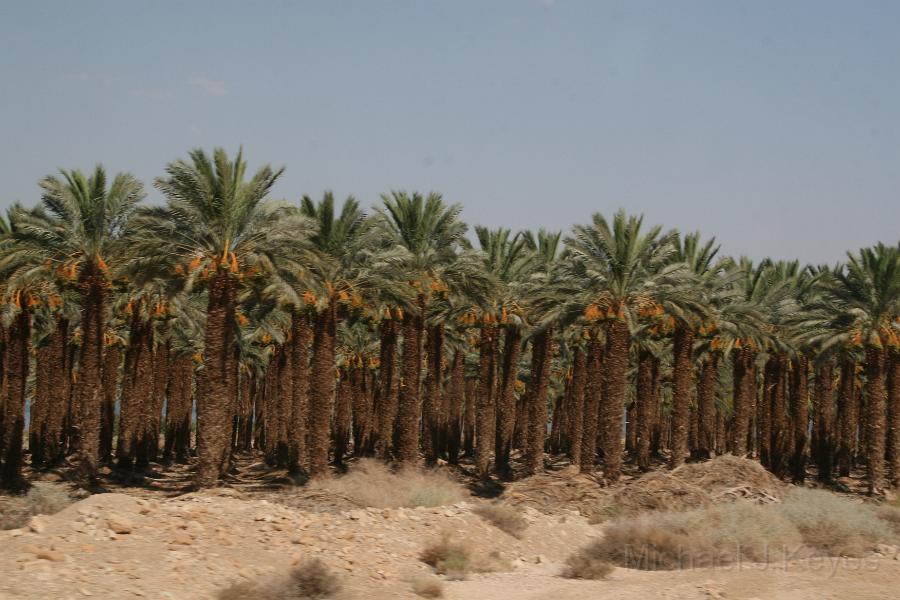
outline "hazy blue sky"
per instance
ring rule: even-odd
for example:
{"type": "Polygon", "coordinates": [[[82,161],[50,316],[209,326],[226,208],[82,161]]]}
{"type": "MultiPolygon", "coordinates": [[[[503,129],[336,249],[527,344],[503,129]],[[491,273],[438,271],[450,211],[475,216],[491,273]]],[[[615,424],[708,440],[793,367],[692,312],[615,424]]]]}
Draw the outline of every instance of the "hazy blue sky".
{"type": "Polygon", "coordinates": [[[150,184],[168,162],[194,147],[243,147],[253,167],[265,162],[288,166],[275,195],[293,199],[328,189],[372,203],[391,188],[441,191],[449,202],[463,202],[466,221],[494,226],[563,228],[620,207],[645,214],[648,221],[718,236],[726,252],[832,262],[852,248],[900,238],[900,2],[669,1],[613,2],[562,0],[475,1],[181,2],[0,0],[0,203],[37,201],[37,179],[59,167],[89,168],[102,161],[110,171],[130,170],[146,182],[152,200],[160,197],[150,184]]]}

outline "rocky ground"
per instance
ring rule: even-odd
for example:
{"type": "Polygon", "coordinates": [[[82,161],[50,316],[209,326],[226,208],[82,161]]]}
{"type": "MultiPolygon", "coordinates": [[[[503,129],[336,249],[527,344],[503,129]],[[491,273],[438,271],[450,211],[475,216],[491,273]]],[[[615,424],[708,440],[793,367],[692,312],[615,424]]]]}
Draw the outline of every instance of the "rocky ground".
{"type": "Polygon", "coordinates": [[[175,495],[141,488],[90,496],[55,514],[35,516],[22,528],[0,532],[0,599],[153,598],[163,600],[209,599],[229,584],[282,575],[295,564],[312,557],[319,557],[343,580],[342,598],[416,598],[411,582],[430,575],[431,569],[418,559],[424,544],[446,533],[469,542],[475,552],[474,565],[488,565],[497,572],[473,574],[461,581],[444,580],[444,597],[454,599],[513,600],[609,598],[732,599],[857,599],[896,598],[900,587],[900,562],[893,547],[860,559],[814,559],[767,565],[747,564],[672,572],[647,572],[618,568],[604,581],[585,581],[560,578],[566,556],[601,533],[572,499],[581,498],[591,486],[584,478],[568,485],[563,478],[545,478],[543,488],[569,490],[551,493],[553,504],[529,502],[540,485],[509,489],[506,495],[529,524],[519,539],[503,532],[472,511],[487,500],[472,497],[451,505],[432,508],[357,508],[337,494],[327,500],[328,491],[300,488],[251,491],[235,487],[175,495]]]}

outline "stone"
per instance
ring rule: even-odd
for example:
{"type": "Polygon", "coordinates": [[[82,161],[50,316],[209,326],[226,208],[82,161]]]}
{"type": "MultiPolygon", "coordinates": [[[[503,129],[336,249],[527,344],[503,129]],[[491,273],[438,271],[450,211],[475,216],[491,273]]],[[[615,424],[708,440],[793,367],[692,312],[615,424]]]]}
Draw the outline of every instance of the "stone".
{"type": "Polygon", "coordinates": [[[193,544],[193,539],[191,535],[184,531],[180,531],[175,533],[175,535],[173,539],[173,543],[177,545],[185,545],[185,546],[193,544]]]}
{"type": "Polygon", "coordinates": [[[110,530],[117,534],[130,534],[133,530],[133,524],[129,519],[121,515],[112,512],[107,518],[107,525],[110,530]]]}
{"type": "Polygon", "coordinates": [[[62,562],[65,560],[65,556],[63,553],[53,550],[42,549],[35,553],[37,559],[47,560],[53,562],[62,562]]]}
{"type": "Polygon", "coordinates": [[[31,532],[40,534],[46,531],[47,524],[46,519],[43,515],[35,515],[30,521],[28,527],[31,532]]]}

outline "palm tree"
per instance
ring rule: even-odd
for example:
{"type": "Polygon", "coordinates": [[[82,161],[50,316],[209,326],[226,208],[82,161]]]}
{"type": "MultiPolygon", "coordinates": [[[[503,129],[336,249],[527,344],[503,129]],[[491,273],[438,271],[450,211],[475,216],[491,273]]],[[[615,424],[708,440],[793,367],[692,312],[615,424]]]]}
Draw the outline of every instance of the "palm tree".
{"type": "MultiPolygon", "coordinates": [[[[690,424],[690,397],[693,384],[694,343],[697,332],[711,316],[708,292],[716,285],[723,264],[714,262],[719,249],[713,237],[701,245],[699,232],[682,237],[675,233],[669,235],[675,250],[670,267],[659,275],[660,291],[656,292],[656,300],[674,323],[673,348],[673,393],[672,406],[673,436],[670,466],[674,468],[680,466],[689,452],[688,441],[688,431],[690,424]]],[[[708,397],[704,403],[705,412],[708,423],[710,403],[708,397]]],[[[706,376],[710,378],[710,371],[714,373],[714,366],[709,366],[706,376]]]]}
{"type": "Polygon", "coordinates": [[[476,235],[484,257],[484,268],[498,282],[491,319],[504,329],[503,353],[496,405],[495,467],[498,473],[508,476],[510,472],[509,462],[515,418],[515,383],[517,379],[521,347],[523,316],[518,300],[522,294],[522,286],[527,272],[534,260],[535,241],[532,237],[520,232],[512,236],[510,230],[501,228],[493,230],[476,225],[476,235]]]}
{"type": "Polygon", "coordinates": [[[879,243],[874,247],[861,249],[857,255],[849,254],[845,268],[836,272],[834,284],[830,290],[842,310],[839,319],[849,335],[852,344],[862,349],[865,353],[866,395],[866,425],[868,488],[870,494],[881,493],[885,483],[884,465],[886,430],[886,376],[885,354],[886,348],[898,346],[898,335],[895,321],[900,313],[900,249],[879,243]]]}
{"type": "MultiPolygon", "coordinates": [[[[297,284],[306,286],[306,297],[314,301],[312,348],[309,393],[309,473],[313,478],[327,474],[332,412],[334,408],[335,386],[335,358],[339,309],[346,307],[352,310],[362,311],[363,295],[372,282],[360,259],[370,225],[356,200],[351,197],[346,199],[339,215],[335,214],[334,196],[327,191],[318,205],[307,196],[302,199],[300,212],[316,225],[316,232],[311,236],[312,254],[309,264],[297,279],[297,284]]],[[[302,332],[298,332],[297,338],[306,338],[302,332]]],[[[299,296],[294,306],[301,305],[299,296]]],[[[302,328],[302,320],[295,325],[302,328]]]]}
{"type": "Polygon", "coordinates": [[[131,214],[144,196],[143,185],[129,173],[117,174],[108,186],[104,168],[98,165],[92,174],[87,176],[79,170],[60,170],[60,177],[48,176],[39,183],[42,189],[41,211],[20,212],[17,218],[20,222],[14,235],[16,244],[12,260],[29,260],[36,264],[42,263],[65,274],[80,294],[82,340],[79,360],[78,393],[80,445],[79,452],[80,473],[85,482],[95,483],[100,450],[101,382],[108,293],[111,275],[123,254],[122,233],[131,214]]]}
{"type": "Polygon", "coordinates": [[[273,276],[279,264],[293,260],[307,236],[308,227],[290,206],[265,200],[283,170],[263,166],[249,180],[245,179],[247,165],[241,152],[231,161],[224,150],[216,148],[211,159],[202,149],[190,151],[188,160],[178,160],[166,166],[166,176],[155,179],[155,186],[166,196],[167,206],[144,207],[133,221],[130,233],[135,265],[151,263],[160,258],[176,261],[190,288],[201,283],[208,292],[204,349],[204,367],[198,387],[197,407],[198,453],[197,484],[203,487],[214,485],[224,471],[228,457],[231,422],[231,399],[236,397],[236,368],[232,370],[235,339],[236,294],[243,278],[261,275],[273,276]]]}
{"type": "Polygon", "coordinates": [[[627,378],[632,332],[637,323],[639,314],[653,307],[656,280],[674,250],[668,237],[662,237],[658,225],[642,232],[643,217],[627,216],[621,209],[610,222],[598,213],[589,225],[576,225],[565,244],[572,258],[571,276],[580,283],[582,293],[571,300],[583,307],[585,317],[591,322],[604,324],[606,343],[603,359],[605,378],[599,419],[606,480],[615,481],[620,477],[621,457],[621,428],[628,382],[627,378]]]}
{"type": "MultiPolygon", "coordinates": [[[[378,223],[387,240],[385,250],[393,255],[391,261],[399,265],[406,275],[415,295],[415,303],[404,313],[402,328],[403,337],[401,379],[397,417],[397,457],[402,463],[412,464],[418,461],[420,408],[421,356],[427,313],[432,297],[446,295],[460,284],[466,284],[478,278],[477,262],[473,257],[462,254],[466,226],[459,218],[461,205],[446,205],[439,194],[433,193],[426,196],[395,191],[382,196],[383,206],[378,223]]],[[[435,398],[429,398],[426,413],[430,415],[435,398]]]]}

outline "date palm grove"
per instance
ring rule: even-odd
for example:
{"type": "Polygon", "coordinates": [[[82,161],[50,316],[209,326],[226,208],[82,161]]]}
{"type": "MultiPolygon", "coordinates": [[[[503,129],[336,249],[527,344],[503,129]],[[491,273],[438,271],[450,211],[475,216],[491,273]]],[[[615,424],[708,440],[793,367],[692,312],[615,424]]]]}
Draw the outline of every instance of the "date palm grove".
{"type": "Polygon", "coordinates": [[[843,264],[815,265],[721,256],[715,240],[649,225],[638,215],[596,213],[564,233],[475,229],[471,238],[460,208],[435,193],[388,191],[369,213],[353,198],[275,200],[269,193],[283,171],[266,165],[251,173],[241,152],[232,158],[219,148],[210,154],[198,149],[169,164],[153,183],[165,203],[146,205],[143,184],[130,175],[65,170],[40,181],[40,201],[33,207],[13,205],[0,225],[0,487],[13,494],[29,488],[25,472],[66,467],[88,488],[99,486],[108,472],[127,481],[158,463],[191,463],[199,487],[215,486],[229,476],[240,453],[258,453],[299,481],[326,475],[352,457],[371,456],[400,464],[461,464],[482,478],[510,479],[540,473],[548,462],[569,459],[574,467],[615,482],[625,466],[642,470],[728,453],[756,459],[778,476],[798,482],[809,476],[831,485],[854,471],[864,474],[871,495],[900,485],[900,247],[895,241],[849,252],[843,264]]]}

